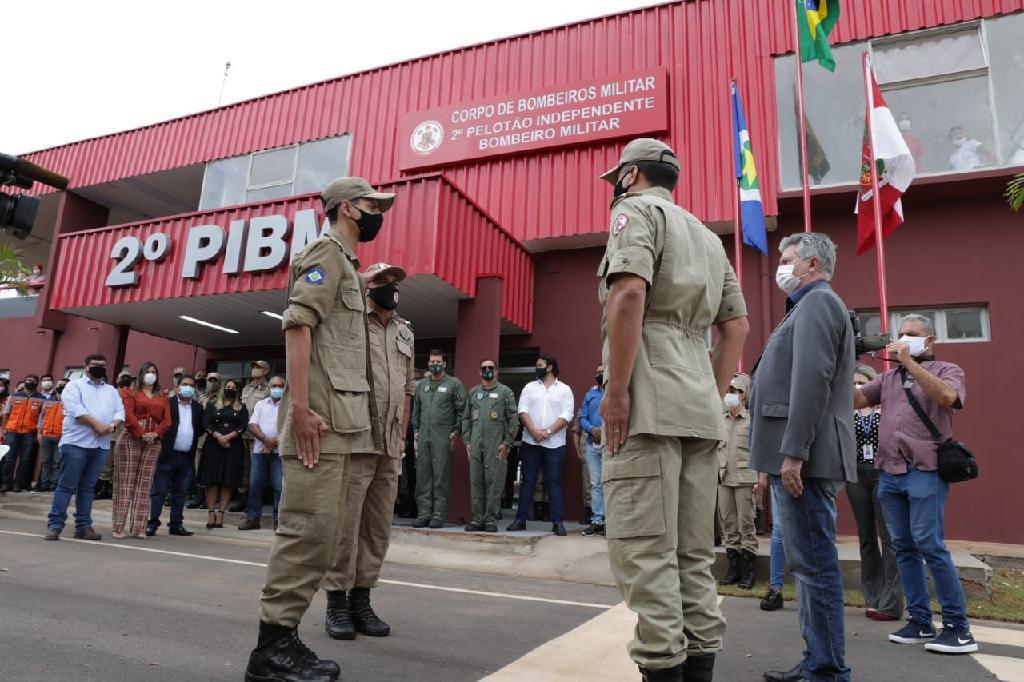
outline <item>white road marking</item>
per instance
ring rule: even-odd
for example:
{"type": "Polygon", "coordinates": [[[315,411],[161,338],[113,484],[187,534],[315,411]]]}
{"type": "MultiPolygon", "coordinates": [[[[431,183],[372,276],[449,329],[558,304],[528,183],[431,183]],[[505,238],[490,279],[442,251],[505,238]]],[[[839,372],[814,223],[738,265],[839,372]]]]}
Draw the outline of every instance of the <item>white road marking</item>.
{"type": "MultiPolygon", "coordinates": [[[[533,682],[561,682],[568,679],[584,679],[595,682],[618,682],[625,679],[636,679],[639,675],[636,664],[628,657],[627,645],[633,634],[637,616],[623,602],[562,635],[540,646],[486,678],[482,682],[519,682],[524,679],[533,682]]],[[[718,596],[719,606],[724,597],[718,596]]]]}
{"type": "Polygon", "coordinates": [[[1024,659],[1004,656],[995,656],[981,653],[971,655],[973,659],[990,672],[999,680],[1003,682],[1024,682],[1024,659]]]}
{"type": "MultiPolygon", "coordinates": [[[[513,594],[475,590],[393,580],[381,579],[381,583],[398,586],[475,595],[479,596],[545,603],[566,606],[572,606],[605,610],[612,608],[611,604],[590,603],[513,594]]],[[[130,550],[239,565],[266,568],[267,564],[263,563],[219,557],[215,556],[152,548],[133,545],[68,538],[59,542],[72,542],[99,548],[113,548],[130,550]]],[[[41,534],[4,530],[0,530],[4,534],[41,539],[41,534]]]]}

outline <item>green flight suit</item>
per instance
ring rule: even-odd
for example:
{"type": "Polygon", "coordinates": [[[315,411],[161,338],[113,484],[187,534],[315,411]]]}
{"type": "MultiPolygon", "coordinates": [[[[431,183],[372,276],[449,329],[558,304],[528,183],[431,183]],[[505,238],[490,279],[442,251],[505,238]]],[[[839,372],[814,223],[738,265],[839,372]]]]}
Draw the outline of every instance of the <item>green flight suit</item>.
{"type": "MultiPolygon", "coordinates": [[[[705,339],[711,325],[746,315],[745,303],[720,239],[692,215],[674,204],[670,191],[659,187],[623,194],[612,203],[609,241],[598,271],[600,303],[606,306],[611,278],[618,273],[638,276],[648,285],[640,346],[629,386],[631,401],[629,429],[625,444],[614,457],[603,457],[602,474],[606,506],[606,530],[612,571],[626,604],[639,615],[634,638],[629,645],[630,657],[644,669],[677,667],[688,655],[718,652],[726,624],[717,604],[716,582],[710,570],[714,562],[713,531],[718,474],[717,448],[726,435],[722,406],[705,339]]],[[[608,369],[607,317],[602,320],[603,362],[608,369]]]]}
{"type": "Polygon", "coordinates": [[[513,391],[502,383],[498,382],[488,390],[482,383],[469,390],[467,406],[463,413],[462,430],[469,451],[470,479],[473,524],[484,526],[497,523],[500,512],[500,503],[507,470],[507,452],[505,461],[499,460],[499,448],[503,445],[510,449],[516,435],[519,424],[517,404],[513,391]]]}
{"type": "Polygon", "coordinates": [[[417,479],[416,490],[419,518],[444,522],[447,518],[450,489],[452,447],[450,440],[451,434],[462,435],[462,416],[466,401],[465,387],[456,377],[446,375],[438,381],[429,376],[418,382],[413,404],[412,424],[417,437],[416,466],[417,479]]]}

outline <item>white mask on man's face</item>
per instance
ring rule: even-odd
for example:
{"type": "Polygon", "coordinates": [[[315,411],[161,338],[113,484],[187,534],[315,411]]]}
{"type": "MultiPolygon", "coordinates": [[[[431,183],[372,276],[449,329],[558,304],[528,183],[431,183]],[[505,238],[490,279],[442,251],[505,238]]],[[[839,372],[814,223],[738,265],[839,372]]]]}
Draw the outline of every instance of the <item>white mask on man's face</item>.
{"type": "Polygon", "coordinates": [[[734,393],[729,393],[724,396],[723,402],[726,409],[732,410],[739,406],[741,401],[738,395],[734,393]]]}
{"type": "Polygon", "coordinates": [[[806,273],[804,276],[798,277],[793,274],[795,268],[795,264],[780,264],[777,269],[776,276],[776,282],[779,288],[787,294],[791,294],[799,287],[801,280],[807,276],[806,273]]]}
{"type": "Polygon", "coordinates": [[[911,128],[911,121],[908,119],[901,119],[898,124],[900,130],[907,133],[911,128]]]}
{"type": "Polygon", "coordinates": [[[918,357],[924,354],[927,349],[926,343],[927,339],[926,337],[917,337],[904,334],[899,339],[899,343],[907,345],[909,348],[910,354],[914,357],[918,357]]]}

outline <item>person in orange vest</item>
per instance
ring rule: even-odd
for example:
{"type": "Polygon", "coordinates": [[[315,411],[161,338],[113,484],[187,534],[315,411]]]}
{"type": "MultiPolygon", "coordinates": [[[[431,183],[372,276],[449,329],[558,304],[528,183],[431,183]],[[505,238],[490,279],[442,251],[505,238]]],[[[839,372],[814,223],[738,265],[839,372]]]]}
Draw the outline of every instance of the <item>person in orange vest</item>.
{"type": "Polygon", "coordinates": [[[41,461],[38,482],[36,490],[42,492],[49,492],[54,490],[57,484],[59,461],[59,441],[62,434],[63,408],[60,397],[67,382],[59,381],[51,397],[44,401],[38,424],[38,441],[41,461]]]}
{"type": "Polygon", "coordinates": [[[3,423],[0,427],[0,435],[11,449],[3,461],[2,470],[2,490],[19,492],[30,488],[34,470],[37,426],[44,399],[38,391],[39,376],[35,374],[27,374],[24,380],[24,390],[20,390],[11,395],[4,407],[3,423]]]}

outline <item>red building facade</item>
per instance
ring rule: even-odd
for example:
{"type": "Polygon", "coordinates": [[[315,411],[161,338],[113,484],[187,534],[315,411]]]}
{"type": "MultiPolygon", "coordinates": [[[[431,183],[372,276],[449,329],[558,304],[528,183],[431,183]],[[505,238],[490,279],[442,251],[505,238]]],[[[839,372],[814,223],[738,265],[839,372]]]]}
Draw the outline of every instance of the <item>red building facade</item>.
{"type": "MultiPolygon", "coordinates": [[[[324,223],[303,165],[325,141],[333,145],[331,175],[357,174],[398,193],[381,239],[359,252],[364,263],[383,259],[408,267],[401,311],[415,323],[421,353],[435,344],[455,353],[455,373],[471,386],[480,355],[498,355],[506,369],[527,368],[538,351],[555,354],[580,402],[600,358],[596,271],[607,228],[610,188],[596,176],[614,164],[627,138],[646,133],[668,141],[684,163],[676,199],[717,231],[732,254],[733,188],[728,83],[736,77],[746,110],[773,247],[803,223],[792,168],[792,3],[788,1],[700,0],[675,2],[403,62],[133,130],[29,154],[27,158],[71,178],[68,192],[45,194],[36,233],[54,236],[46,260],[51,278],[32,316],[8,317],[0,367],[12,373],[73,369],[94,348],[134,369],[145,359],[163,367],[233,367],[250,358],[284,358],[279,323],[289,255],[324,223]],[[248,176],[232,191],[232,171],[244,167],[248,176]]],[[[840,65],[834,76],[808,64],[808,115],[824,165],[812,160],[814,229],[829,233],[841,247],[834,287],[869,326],[877,324],[874,258],[856,258],[853,207],[863,105],[845,63],[869,48],[888,70],[887,98],[905,104],[926,141],[932,170],[917,180],[903,200],[908,222],[888,241],[890,304],[897,312],[925,310],[942,326],[940,354],[966,368],[969,394],[957,430],[981,455],[982,477],[955,490],[946,519],[950,537],[1024,543],[1010,503],[1016,464],[1012,421],[1002,417],[1020,372],[1012,368],[1011,343],[1024,328],[1016,298],[1024,288],[1024,238],[999,195],[1007,177],[1024,161],[1016,158],[1015,104],[1024,98],[1003,66],[1005,54],[1024,60],[1019,40],[1024,0],[881,0],[846,4],[832,41],[840,65]],[[969,125],[993,153],[985,168],[940,168],[949,152],[937,131],[953,123],[969,125]],[[975,101],[942,119],[934,107],[913,108],[929,101],[975,101]],[[959,65],[924,70],[937,54],[955,53],[959,65]],[[984,87],[987,99],[960,97],[984,87]]],[[[776,258],[744,252],[744,287],[753,326],[744,356],[750,366],[785,307],[772,279],[776,258]]],[[[463,460],[456,457],[454,517],[465,514],[468,503],[463,460]]],[[[579,513],[579,463],[568,458],[567,506],[579,513]]]]}

